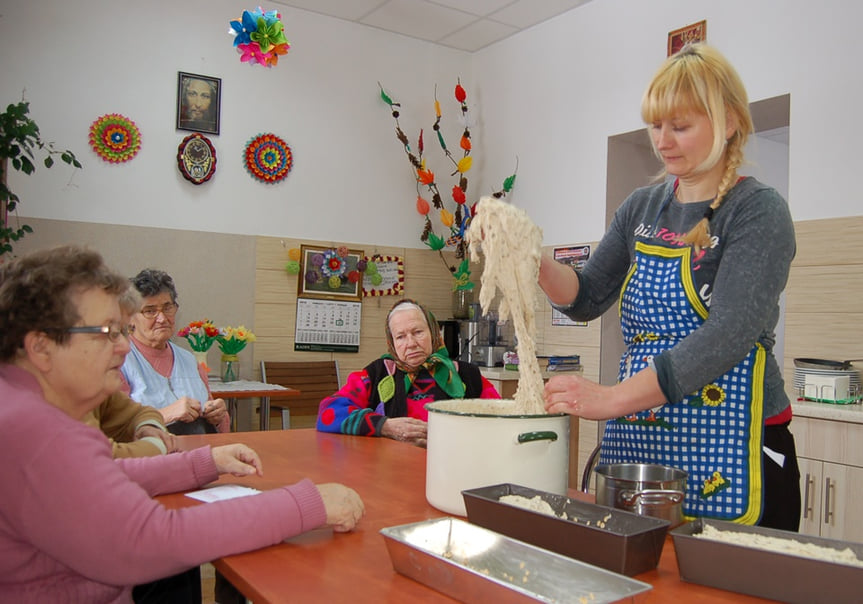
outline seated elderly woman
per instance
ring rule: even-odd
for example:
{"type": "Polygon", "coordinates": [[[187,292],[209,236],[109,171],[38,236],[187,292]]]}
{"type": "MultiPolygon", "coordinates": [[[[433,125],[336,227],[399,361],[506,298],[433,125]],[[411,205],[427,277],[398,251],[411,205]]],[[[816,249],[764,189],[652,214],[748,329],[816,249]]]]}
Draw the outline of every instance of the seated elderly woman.
{"type": "Polygon", "coordinates": [[[110,443],[102,433],[80,421],[121,385],[120,367],[129,349],[127,326],[122,323],[118,297],[129,285],[126,278],[106,268],[99,254],[72,245],[28,254],[0,265],[0,419],[0,566],[0,600],[11,602],[131,602],[131,585],[152,581],[217,558],[267,546],[328,523],[337,531],[351,530],[363,514],[363,505],[355,491],[338,484],[315,485],[308,480],[255,495],[177,510],[166,510],[153,495],[202,487],[224,473],[243,476],[263,473],[257,453],[240,443],[161,456],[113,460],[110,443]],[[235,522],[239,518],[255,518],[255,522],[235,522]]]}
{"type": "Polygon", "coordinates": [[[230,430],[230,422],[225,401],[221,398],[211,399],[206,372],[201,369],[192,353],[171,343],[170,338],[175,334],[175,321],[178,308],[177,293],[173,280],[165,271],[144,269],[130,280],[142,298],[140,310],[130,318],[134,329],[131,340],[131,351],[123,364],[122,371],[126,383],[124,389],[134,401],[159,409],[170,432],[177,434],[197,434],[211,432],[226,432],[230,430]]]}
{"type": "Polygon", "coordinates": [[[494,387],[482,376],[477,365],[451,360],[444,344],[440,328],[433,314],[413,300],[405,299],[396,303],[389,312],[386,322],[386,336],[389,352],[357,372],[350,374],[344,387],[320,403],[317,427],[319,431],[357,435],[382,436],[426,446],[428,413],[423,405],[436,400],[459,398],[501,398],[494,387]]]}
{"type": "MultiPolygon", "coordinates": [[[[165,429],[163,416],[157,409],[137,403],[123,392],[115,392],[94,410],[86,414],[83,419],[84,423],[100,429],[108,438],[112,445],[114,457],[139,457],[178,452],[179,446],[175,436],[165,429]]],[[[128,324],[131,316],[137,312],[140,307],[140,299],[131,287],[119,300],[122,324],[128,324]]]]}

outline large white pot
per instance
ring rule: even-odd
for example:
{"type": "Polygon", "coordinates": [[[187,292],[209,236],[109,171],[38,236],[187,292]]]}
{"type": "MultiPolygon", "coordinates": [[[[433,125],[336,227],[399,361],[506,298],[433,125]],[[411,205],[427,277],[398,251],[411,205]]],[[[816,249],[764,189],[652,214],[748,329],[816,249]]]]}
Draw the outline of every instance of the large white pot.
{"type": "Polygon", "coordinates": [[[426,497],[429,503],[436,508],[449,513],[464,516],[466,512],[461,491],[505,482],[565,495],[568,484],[569,436],[570,417],[566,414],[516,415],[514,400],[467,399],[439,401],[427,404],[428,419],[426,497]]]}

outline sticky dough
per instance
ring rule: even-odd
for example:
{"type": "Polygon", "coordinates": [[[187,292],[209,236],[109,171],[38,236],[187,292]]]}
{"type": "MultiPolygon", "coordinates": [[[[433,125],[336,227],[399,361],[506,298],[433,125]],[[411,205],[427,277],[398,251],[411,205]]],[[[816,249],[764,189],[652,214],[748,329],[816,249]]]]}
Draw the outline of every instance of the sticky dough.
{"type": "Polygon", "coordinates": [[[484,315],[489,311],[498,290],[501,294],[498,312],[500,320],[512,319],[515,331],[519,364],[519,379],[515,397],[516,406],[523,414],[544,414],[543,383],[536,356],[535,339],[536,328],[535,309],[541,253],[542,231],[530,219],[524,211],[494,197],[484,197],[477,204],[476,214],[472,219],[468,236],[471,257],[476,261],[480,252],[486,261],[481,278],[480,304],[484,315]]]}

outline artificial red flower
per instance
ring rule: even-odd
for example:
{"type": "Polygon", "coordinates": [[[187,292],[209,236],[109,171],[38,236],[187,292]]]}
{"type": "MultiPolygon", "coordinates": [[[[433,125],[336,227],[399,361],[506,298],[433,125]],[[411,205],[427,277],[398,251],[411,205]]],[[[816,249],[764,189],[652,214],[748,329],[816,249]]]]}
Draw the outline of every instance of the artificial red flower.
{"type": "Polygon", "coordinates": [[[464,191],[457,185],[452,188],[452,196],[455,202],[460,205],[464,204],[466,201],[466,197],[464,191]]]}

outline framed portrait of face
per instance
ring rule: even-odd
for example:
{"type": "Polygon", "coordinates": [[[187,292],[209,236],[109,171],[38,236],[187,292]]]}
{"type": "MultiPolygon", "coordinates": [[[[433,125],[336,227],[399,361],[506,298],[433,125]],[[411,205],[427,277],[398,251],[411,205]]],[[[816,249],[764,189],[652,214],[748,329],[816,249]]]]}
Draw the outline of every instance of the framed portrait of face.
{"type": "Polygon", "coordinates": [[[363,293],[362,288],[362,274],[358,269],[358,264],[364,257],[363,251],[339,247],[329,248],[301,245],[301,268],[298,281],[298,296],[322,299],[350,301],[361,301],[363,293]]]}
{"type": "Polygon", "coordinates": [[[220,131],[220,113],[221,79],[207,76],[182,72],[178,72],[176,125],[177,129],[218,135],[220,131]]]}

